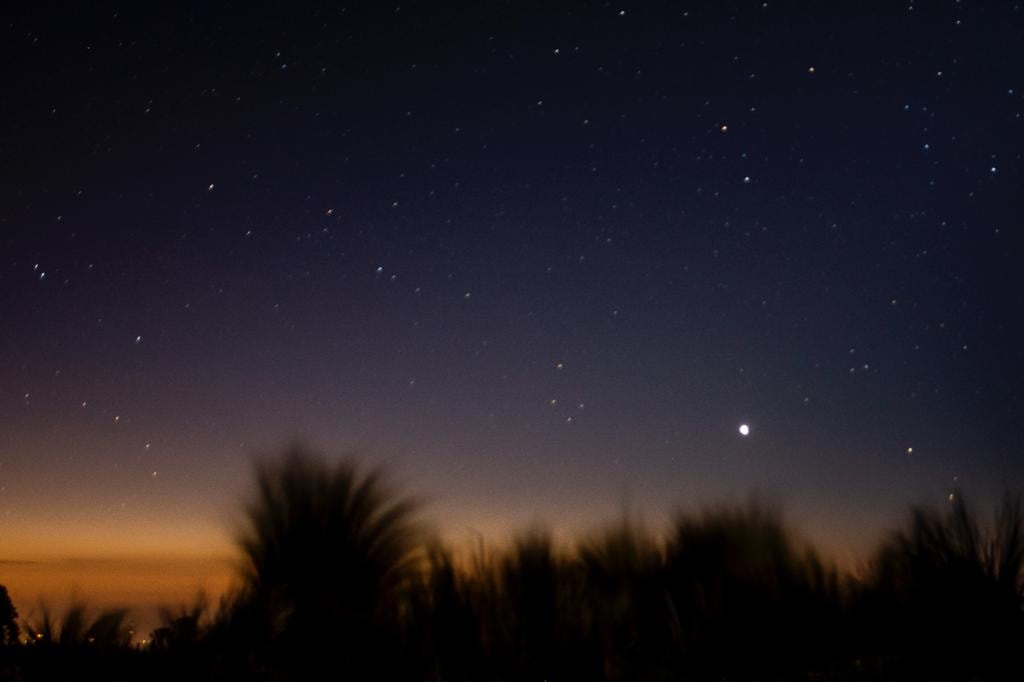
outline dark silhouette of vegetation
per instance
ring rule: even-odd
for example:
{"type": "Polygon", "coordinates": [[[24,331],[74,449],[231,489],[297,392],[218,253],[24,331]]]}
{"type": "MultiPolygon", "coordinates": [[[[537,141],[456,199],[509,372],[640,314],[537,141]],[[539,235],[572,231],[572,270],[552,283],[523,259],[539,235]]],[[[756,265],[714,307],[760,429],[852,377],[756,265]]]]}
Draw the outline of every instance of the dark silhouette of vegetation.
{"type": "Polygon", "coordinates": [[[908,654],[932,666],[932,672],[986,673],[994,675],[1002,670],[1023,670],[1024,614],[1021,601],[1024,588],[1024,519],[1020,497],[1006,497],[990,525],[981,526],[961,495],[955,494],[945,514],[921,508],[913,509],[909,526],[891,535],[876,553],[867,582],[859,586],[852,610],[860,625],[861,649],[888,656],[908,654]]]}
{"type": "Polygon", "coordinates": [[[19,640],[20,630],[18,623],[18,613],[11,600],[7,590],[6,586],[0,585],[0,646],[8,646],[17,644],[19,640]]]}
{"type": "Polygon", "coordinates": [[[245,525],[237,537],[243,560],[241,589],[226,618],[244,624],[246,641],[260,645],[261,662],[283,668],[312,666],[322,670],[328,661],[340,669],[370,669],[394,659],[389,647],[398,633],[403,601],[402,591],[408,586],[417,562],[418,529],[413,519],[416,503],[393,494],[380,470],[362,473],[350,462],[329,464],[293,446],[281,459],[262,462],[257,467],[256,494],[246,507],[245,525]]]}
{"type": "Polygon", "coordinates": [[[151,646],[154,651],[167,651],[179,654],[189,653],[200,647],[208,624],[203,621],[208,612],[208,605],[205,595],[200,593],[191,605],[182,605],[176,610],[166,606],[159,608],[159,614],[162,625],[151,633],[151,646]]]}
{"type": "Polygon", "coordinates": [[[132,632],[127,622],[128,609],[105,609],[90,619],[87,604],[75,602],[67,608],[62,618],[55,621],[49,608],[44,604],[40,604],[40,615],[38,619],[25,624],[25,630],[28,642],[38,647],[47,647],[58,646],[66,648],[89,646],[94,649],[111,649],[122,648],[130,644],[132,632]]]}
{"type": "Polygon", "coordinates": [[[391,489],[380,471],[363,472],[350,462],[330,463],[293,447],[281,458],[261,462],[237,537],[240,559],[237,587],[213,609],[201,595],[191,604],[161,611],[161,623],[146,646],[129,643],[124,611],[111,610],[90,618],[84,605],[72,605],[57,622],[44,607],[22,627],[23,645],[0,647],[0,680],[113,679],[282,680],[335,678],[439,681],[586,680],[1024,680],[1024,509],[1019,498],[1008,497],[990,523],[981,523],[958,494],[944,511],[913,509],[908,524],[887,537],[858,576],[843,574],[796,537],[776,511],[757,504],[678,515],[663,537],[626,518],[571,545],[558,544],[541,528],[520,534],[505,551],[457,554],[422,531],[414,502],[391,489]]]}
{"type": "Polygon", "coordinates": [[[40,604],[20,626],[25,636],[21,645],[0,647],[0,680],[138,679],[148,674],[149,661],[144,653],[132,643],[133,630],[127,620],[128,610],[117,608],[100,610],[94,614],[84,602],[75,601],[65,609],[61,617],[56,617],[45,603],[40,604]]]}
{"type": "Polygon", "coordinates": [[[708,513],[698,518],[678,517],[666,549],[665,588],[671,607],[671,628],[680,660],[708,673],[725,668],[755,673],[812,663],[818,666],[836,638],[840,604],[838,575],[811,550],[797,547],[777,513],[755,506],[744,509],[729,509],[708,513]]]}

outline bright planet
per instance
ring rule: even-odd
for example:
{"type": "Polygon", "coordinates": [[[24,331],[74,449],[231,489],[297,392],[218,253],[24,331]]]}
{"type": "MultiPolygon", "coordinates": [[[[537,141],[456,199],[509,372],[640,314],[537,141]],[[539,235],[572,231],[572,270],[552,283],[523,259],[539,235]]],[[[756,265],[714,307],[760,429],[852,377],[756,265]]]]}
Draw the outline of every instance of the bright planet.
{"type": "Polygon", "coordinates": [[[746,424],[741,424],[738,429],[740,435],[744,436],[748,436],[750,432],[750,427],[746,424]]]}

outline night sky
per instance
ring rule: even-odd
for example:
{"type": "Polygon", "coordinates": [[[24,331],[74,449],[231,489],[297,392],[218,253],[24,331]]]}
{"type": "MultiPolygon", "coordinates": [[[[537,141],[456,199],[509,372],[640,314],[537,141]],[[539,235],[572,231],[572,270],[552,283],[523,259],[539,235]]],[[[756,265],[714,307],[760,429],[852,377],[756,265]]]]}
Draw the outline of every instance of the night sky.
{"type": "Polygon", "coordinates": [[[399,483],[427,501],[423,515],[455,538],[479,532],[494,538],[537,520],[568,530],[590,527],[629,506],[655,527],[674,510],[759,495],[780,502],[795,526],[838,557],[859,556],[916,501],[940,505],[958,488],[985,507],[1005,488],[1023,488],[1024,269],[1021,244],[1024,8],[1015,2],[886,3],[407,3],[323,4],[184,3],[5,8],[0,40],[0,570],[17,562],[227,556],[232,515],[250,482],[251,459],[299,438],[326,452],[389,465],[399,483]]]}

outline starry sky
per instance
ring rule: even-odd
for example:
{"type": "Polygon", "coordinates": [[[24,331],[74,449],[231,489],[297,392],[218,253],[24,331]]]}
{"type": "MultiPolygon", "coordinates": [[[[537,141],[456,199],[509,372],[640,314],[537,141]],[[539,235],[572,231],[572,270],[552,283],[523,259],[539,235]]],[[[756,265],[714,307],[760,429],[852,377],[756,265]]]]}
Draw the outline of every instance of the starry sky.
{"type": "Polygon", "coordinates": [[[293,439],[391,467],[397,481],[426,500],[425,515],[446,532],[497,535],[540,519],[565,530],[591,526],[630,507],[656,525],[673,511],[758,494],[780,502],[795,525],[836,556],[859,555],[914,502],[942,503],[957,488],[985,504],[1005,488],[1024,488],[1021,216],[1024,8],[1017,2],[908,1],[885,3],[424,3],[124,3],[6,8],[0,43],[0,580],[22,562],[65,562],[64,580],[85,574],[75,561],[188,560],[229,554],[228,531],[255,454],[274,452],[293,439]]]}

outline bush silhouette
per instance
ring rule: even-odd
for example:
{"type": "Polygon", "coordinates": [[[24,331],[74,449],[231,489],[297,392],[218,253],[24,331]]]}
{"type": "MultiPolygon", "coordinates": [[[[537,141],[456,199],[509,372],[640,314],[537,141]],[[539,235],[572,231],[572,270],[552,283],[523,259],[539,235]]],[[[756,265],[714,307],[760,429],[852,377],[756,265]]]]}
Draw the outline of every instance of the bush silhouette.
{"type": "Polygon", "coordinates": [[[417,644],[415,648],[425,679],[458,681],[487,679],[488,662],[497,655],[501,624],[496,606],[500,591],[494,569],[481,554],[472,570],[458,567],[452,553],[435,541],[428,549],[426,567],[410,596],[410,607],[406,624],[411,640],[417,644]]]}
{"type": "Polygon", "coordinates": [[[620,523],[608,527],[600,534],[581,543],[578,552],[585,580],[584,589],[587,619],[585,625],[591,648],[600,658],[600,665],[596,671],[605,679],[634,679],[655,665],[664,666],[671,646],[663,567],[664,554],[658,543],[624,516],[620,523]]]}
{"type": "Polygon", "coordinates": [[[836,642],[839,608],[838,579],[836,570],[827,568],[810,549],[798,549],[777,513],[759,506],[709,512],[699,518],[678,517],[667,547],[665,568],[673,634],[684,662],[700,670],[742,668],[763,672],[788,667],[801,658],[814,663],[827,649],[828,642],[836,642]]]}
{"type": "Polygon", "coordinates": [[[236,538],[244,560],[241,590],[229,608],[228,620],[246,627],[245,636],[277,665],[320,665],[327,656],[336,667],[364,669],[394,661],[394,656],[379,658],[384,649],[398,645],[402,591],[408,585],[417,557],[417,527],[413,519],[416,503],[393,494],[379,469],[362,475],[351,462],[329,464],[294,446],[280,458],[259,463],[256,472],[256,494],[246,507],[245,525],[236,538]]]}
{"type": "Polygon", "coordinates": [[[576,567],[557,552],[550,534],[536,527],[518,536],[511,550],[500,560],[497,604],[500,640],[503,649],[500,654],[512,679],[536,678],[543,679],[565,679],[573,667],[572,655],[577,646],[575,625],[581,606],[581,585],[576,567]]]}
{"type": "Polygon", "coordinates": [[[155,651],[172,651],[178,653],[189,652],[199,646],[205,634],[206,625],[203,620],[208,610],[208,603],[204,593],[199,593],[190,605],[181,605],[176,610],[166,606],[159,608],[158,612],[162,625],[151,633],[151,648],[155,651]]]}
{"type": "Polygon", "coordinates": [[[989,525],[980,524],[962,496],[955,493],[946,513],[915,507],[907,527],[892,534],[877,551],[867,581],[862,586],[857,604],[858,630],[864,634],[863,648],[882,654],[908,654],[931,662],[936,668],[955,669],[1021,670],[1020,648],[1024,635],[1021,607],[1024,582],[1024,518],[1019,497],[1006,496],[989,525]]]}

